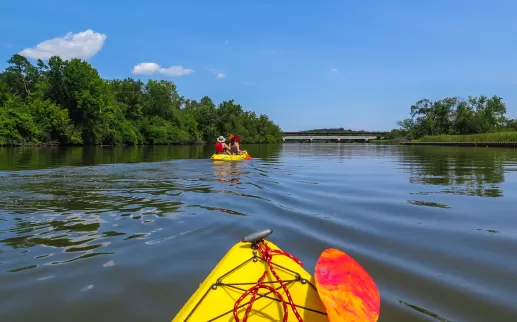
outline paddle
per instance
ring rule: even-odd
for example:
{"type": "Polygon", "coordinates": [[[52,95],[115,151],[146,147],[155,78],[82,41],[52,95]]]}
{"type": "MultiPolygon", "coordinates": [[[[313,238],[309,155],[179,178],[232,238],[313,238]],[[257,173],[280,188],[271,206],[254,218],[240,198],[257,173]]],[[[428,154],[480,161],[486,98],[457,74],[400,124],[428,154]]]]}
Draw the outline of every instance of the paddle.
{"type": "Polygon", "coordinates": [[[315,279],[316,285],[320,298],[326,309],[329,322],[376,322],[380,314],[380,295],[375,283],[366,270],[351,257],[345,253],[337,249],[329,248],[324,251],[319,258],[315,268],[315,279]]]}

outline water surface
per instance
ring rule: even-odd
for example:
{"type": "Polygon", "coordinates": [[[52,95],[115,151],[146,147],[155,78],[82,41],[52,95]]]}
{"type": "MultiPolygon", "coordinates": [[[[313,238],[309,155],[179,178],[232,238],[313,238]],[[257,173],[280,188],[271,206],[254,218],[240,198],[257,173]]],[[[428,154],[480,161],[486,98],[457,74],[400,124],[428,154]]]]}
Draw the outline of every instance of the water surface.
{"type": "Polygon", "coordinates": [[[438,147],[408,147],[353,144],[246,145],[254,160],[240,162],[214,163],[209,160],[211,149],[202,147],[72,148],[0,148],[0,321],[169,321],[229,248],[248,233],[267,228],[274,230],[271,240],[303,261],[306,269],[311,272],[320,253],[327,247],[340,248],[354,257],[375,279],[381,294],[381,322],[416,321],[517,321],[517,255],[517,151],[502,149],[438,147]]]}

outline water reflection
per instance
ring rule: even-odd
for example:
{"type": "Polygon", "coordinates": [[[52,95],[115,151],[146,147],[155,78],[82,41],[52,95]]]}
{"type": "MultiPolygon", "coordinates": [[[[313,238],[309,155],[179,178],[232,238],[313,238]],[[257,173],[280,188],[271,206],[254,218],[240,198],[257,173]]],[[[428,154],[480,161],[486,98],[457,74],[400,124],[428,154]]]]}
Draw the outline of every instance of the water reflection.
{"type": "Polygon", "coordinates": [[[249,232],[269,227],[277,231],[273,236],[278,245],[300,257],[310,272],[324,247],[338,247],[348,252],[364,265],[378,283],[384,304],[381,316],[382,321],[483,320],[511,321],[516,312],[511,300],[517,286],[514,276],[517,266],[512,256],[516,246],[517,224],[514,209],[517,187],[515,175],[517,152],[508,150],[458,148],[381,146],[344,144],[287,144],[283,146],[245,146],[254,158],[251,162],[243,161],[218,163],[210,161],[211,147],[178,147],[10,149],[0,151],[0,241],[0,311],[5,321],[40,319],[75,321],[111,321],[116,310],[116,321],[170,320],[228,248],[249,232]],[[484,301],[478,294],[490,295],[491,301],[484,301]],[[51,289],[55,296],[47,296],[51,289]]]}
{"type": "Polygon", "coordinates": [[[238,162],[213,162],[213,173],[217,181],[222,182],[226,182],[240,184],[240,176],[243,172],[241,168],[243,168],[239,162],[247,162],[245,161],[240,161],[238,162]]]}
{"type": "MultiPolygon", "coordinates": [[[[471,149],[460,147],[428,147],[417,146],[410,147],[400,154],[402,165],[411,175],[409,181],[413,183],[443,187],[439,193],[488,197],[503,197],[503,191],[500,186],[505,180],[505,164],[508,159],[517,158],[517,152],[512,150],[494,149],[471,149]]],[[[422,195],[436,193],[425,191],[416,193],[422,195]]]]}
{"type": "Polygon", "coordinates": [[[424,314],[435,319],[439,321],[446,322],[453,322],[437,314],[425,309],[415,305],[413,305],[401,300],[398,301],[403,305],[408,307],[414,310],[424,314]]]}
{"type": "Polygon", "coordinates": [[[115,163],[153,162],[174,159],[197,159],[205,157],[206,147],[201,145],[197,146],[147,146],[125,147],[121,146],[113,147],[44,147],[40,148],[36,147],[0,148],[0,170],[37,169],[58,166],[96,165],[100,164],[115,163]]]}
{"type": "MultiPolygon", "coordinates": [[[[210,162],[211,148],[204,146],[152,147],[112,148],[97,147],[73,148],[3,148],[0,152],[0,168],[22,170],[13,172],[3,172],[0,188],[0,246],[24,252],[33,248],[33,261],[15,261],[2,268],[6,272],[15,273],[37,268],[43,264],[51,265],[68,263],[98,256],[114,254],[111,243],[119,241],[151,240],[153,244],[167,239],[171,236],[164,236],[159,219],[185,221],[179,218],[193,214],[214,212],[239,216],[248,216],[240,205],[234,206],[231,200],[241,198],[263,200],[267,199],[236,188],[236,185],[252,184],[253,176],[263,170],[251,168],[249,162],[210,162]],[[67,165],[80,165],[80,167],[61,167],[67,165]]],[[[257,159],[272,160],[278,159],[279,145],[251,145],[247,147],[257,159]]]]}
{"type": "MultiPolygon", "coordinates": [[[[0,147],[0,171],[5,170],[13,170],[42,169],[50,167],[65,166],[86,166],[103,164],[118,163],[157,162],[169,160],[188,159],[208,159],[213,153],[213,146],[209,144],[207,145],[181,146],[181,145],[170,146],[102,147],[22,147],[11,148],[0,147]]],[[[267,144],[248,144],[244,147],[249,151],[252,156],[266,160],[276,159],[281,151],[281,145],[267,144]]]]}
{"type": "Polygon", "coordinates": [[[408,200],[408,204],[423,206],[427,206],[441,208],[450,208],[450,206],[441,203],[433,202],[428,202],[416,200],[408,200]]]}
{"type": "Polygon", "coordinates": [[[0,232],[3,238],[0,243],[15,249],[23,249],[22,253],[26,253],[30,248],[37,247],[34,258],[39,263],[6,270],[9,272],[17,272],[38,267],[41,264],[39,260],[54,256],[54,251],[48,252],[48,250],[54,250],[58,249],[62,252],[60,256],[67,259],[48,262],[48,264],[54,265],[105,254],[112,254],[109,252],[99,252],[95,250],[110,243],[103,240],[103,236],[99,232],[101,225],[99,217],[95,215],[90,215],[85,213],[65,214],[40,212],[29,215],[20,216],[20,214],[9,212],[2,214],[7,218],[13,221],[9,224],[0,226],[3,228],[0,232]],[[67,256],[66,253],[80,253],[77,255],[67,256]]]}

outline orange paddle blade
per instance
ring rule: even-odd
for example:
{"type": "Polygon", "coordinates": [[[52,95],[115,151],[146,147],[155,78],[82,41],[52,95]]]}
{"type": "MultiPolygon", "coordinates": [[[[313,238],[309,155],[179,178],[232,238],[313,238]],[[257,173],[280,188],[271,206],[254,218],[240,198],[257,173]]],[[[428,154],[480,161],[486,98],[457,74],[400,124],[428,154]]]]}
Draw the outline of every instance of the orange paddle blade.
{"type": "Polygon", "coordinates": [[[375,283],[368,273],[351,257],[345,253],[339,250],[330,248],[325,250],[321,255],[315,267],[315,280],[317,289],[320,297],[326,309],[329,322],[376,322],[380,314],[380,295],[375,283]]]}

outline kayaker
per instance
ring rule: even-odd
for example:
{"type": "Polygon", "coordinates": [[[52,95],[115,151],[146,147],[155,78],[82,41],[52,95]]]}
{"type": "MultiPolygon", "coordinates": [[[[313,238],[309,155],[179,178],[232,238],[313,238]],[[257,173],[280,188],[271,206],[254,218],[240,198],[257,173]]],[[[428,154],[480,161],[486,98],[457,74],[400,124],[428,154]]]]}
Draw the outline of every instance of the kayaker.
{"type": "Polygon", "coordinates": [[[231,148],[225,143],[226,139],[222,136],[219,136],[215,145],[215,149],[217,154],[225,154],[223,153],[231,154],[231,148]]]}
{"type": "Polygon", "coordinates": [[[240,145],[239,144],[240,140],[240,136],[235,137],[233,134],[230,134],[230,141],[229,148],[230,146],[230,151],[235,150],[236,154],[242,154],[243,150],[240,149],[240,145]]]}

